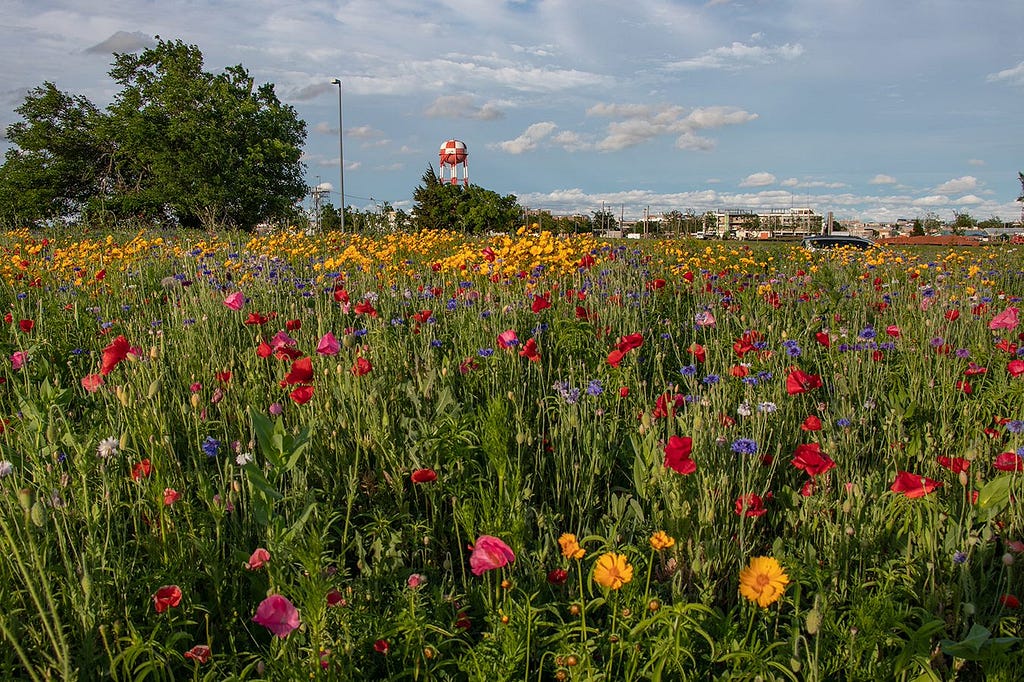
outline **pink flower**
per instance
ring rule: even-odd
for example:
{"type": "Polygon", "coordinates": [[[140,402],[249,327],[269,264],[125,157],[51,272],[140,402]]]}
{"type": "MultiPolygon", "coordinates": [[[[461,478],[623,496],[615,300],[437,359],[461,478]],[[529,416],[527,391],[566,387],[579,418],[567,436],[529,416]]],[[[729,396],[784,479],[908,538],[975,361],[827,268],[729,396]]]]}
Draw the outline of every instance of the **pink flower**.
{"type": "Polygon", "coordinates": [[[263,567],[270,559],[270,553],[264,548],[260,547],[254,551],[244,566],[249,570],[254,571],[263,567]]]}
{"type": "Polygon", "coordinates": [[[316,351],[318,354],[332,356],[337,354],[340,350],[340,344],[332,332],[328,331],[319,341],[316,351]]]}
{"type": "Polygon", "coordinates": [[[180,498],[180,494],[175,490],[171,488],[165,488],[163,495],[163,502],[165,506],[169,506],[174,504],[180,498]]]}
{"type": "Polygon", "coordinates": [[[1008,373],[1013,377],[1021,376],[1024,372],[1024,360],[1016,359],[1010,361],[1007,366],[1008,373]]]}
{"type": "Polygon", "coordinates": [[[103,386],[104,382],[103,376],[100,374],[91,374],[84,376],[81,380],[81,385],[87,392],[92,393],[98,390],[103,386]]]}
{"type": "Polygon", "coordinates": [[[245,302],[244,294],[240,292],[234,292],[226,297],[224,300],[224,305],[230,309],[236,311],[241,310],[245,302]]]}
{"type": "Polygon", "coordinates": [[[1007,307],[1005,310],[999,313],[989,322],[989,330],[998,330],[1002,329],[1011,330],[1015,329],[1018,325],[1018,308],[1014,307],[1007,307]]]}
{"type": "Polygon", "coordinates": [[[510,329],[500,333],[497,337],[497,343],[500,348],[507,349],[518,344],[518,338],[515,330],[510,329]]]}
{"type": "Polygon", "coordinates": [[[479,576],[487,571],[500,568],[515,560],[515,556],[510,547],[497,537],[482,534],[472,548],[472,553],[470,557],[470,564],[473,575],[479,576]]]}
{"type": "Polygon", "coordinates": [[[152,597],[153,602],[156,613],[162,613],[166,611],[170,608],[179,606],[182,599],[182,590],[176,585],[166,585],[159,588],[152,597]]]}
{"type": "Polygon", "coordinates": [[[266,598],[260,603],[252,621],[265,627],[278,637],[283,639],[300,626],[299,613],[295,606],[284,596],[275,594],[266,598]]]}
{"type": "Polygon", "coordinates": [[[16,371],[21,369],[28,357],[26,352],[22,351],[17,351],[12,354],[11,359],[12,369],[16,371]]]}

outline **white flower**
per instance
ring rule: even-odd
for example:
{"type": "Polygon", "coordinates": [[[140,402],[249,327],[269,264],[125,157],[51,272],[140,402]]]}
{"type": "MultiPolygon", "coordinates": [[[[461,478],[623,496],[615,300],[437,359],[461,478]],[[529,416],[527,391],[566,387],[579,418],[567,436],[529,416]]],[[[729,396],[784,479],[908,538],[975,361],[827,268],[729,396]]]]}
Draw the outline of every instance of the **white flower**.
{"type": "Polygon", "coordinates": [[[773,402],[760,402],[757,407],[758,411],[764,413],[774,413],[777,409],[777,405],[773,402]]]}
{"type": "Polygon", "coordinates": [[[253,454],[250,452],[242,452],[237,455],[235,460],[237,465],[244,466],[253,460],[253,454]]]}
{"type": "Polygon", "coordinates": [[[14,469],[13,464],[9,461],[3,459],[0,463],[0,478],[2,478],[12,474],[14,469]]]}
{"type": "Polygon", "coordinates": [[[747,402],[743,402],[738,406],[737,410],[737,414],[742,417],[746,417],[750,416],[752,412],[751,405],[747,402]]]}
{"type": "Polygon", "coordinates": [[[112,437],[108,437],[100,441],[97,450],[98,456],[102,458],[108,458],[114,455],[118,454],[120,444],[118,439],[112,437]]]}

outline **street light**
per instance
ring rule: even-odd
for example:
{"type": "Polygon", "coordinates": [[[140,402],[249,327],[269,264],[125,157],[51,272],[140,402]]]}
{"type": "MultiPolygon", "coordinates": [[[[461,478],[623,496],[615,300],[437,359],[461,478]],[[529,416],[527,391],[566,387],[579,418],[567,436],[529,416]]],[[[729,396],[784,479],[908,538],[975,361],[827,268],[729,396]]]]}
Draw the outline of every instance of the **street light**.
{"type": "Polygon", "coordinates": [[[341,230],[343,233],[345,229],[345,218],[344,214],[345,204],[344,179],[343,131],[342,124],[342,82],[339,78],[334,78],[331,83],[338,86],[338,112],[339,126],[340,182],[339,186],[341,206],[340,210],[341,230]]]}

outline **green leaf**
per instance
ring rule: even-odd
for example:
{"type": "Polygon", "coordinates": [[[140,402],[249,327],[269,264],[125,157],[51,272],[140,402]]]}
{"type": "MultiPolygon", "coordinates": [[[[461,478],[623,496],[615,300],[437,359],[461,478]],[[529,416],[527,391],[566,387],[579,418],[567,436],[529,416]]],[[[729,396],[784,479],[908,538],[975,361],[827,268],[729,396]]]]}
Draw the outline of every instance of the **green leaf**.
{"type": "Polygon", "coordinates": [[[1005,475],[994,479],[986,484],[979,492],[977,506],[986,512],[987,519],[991,519],[1000,513],[1009,504],[1012,475],[1005,475]]]}

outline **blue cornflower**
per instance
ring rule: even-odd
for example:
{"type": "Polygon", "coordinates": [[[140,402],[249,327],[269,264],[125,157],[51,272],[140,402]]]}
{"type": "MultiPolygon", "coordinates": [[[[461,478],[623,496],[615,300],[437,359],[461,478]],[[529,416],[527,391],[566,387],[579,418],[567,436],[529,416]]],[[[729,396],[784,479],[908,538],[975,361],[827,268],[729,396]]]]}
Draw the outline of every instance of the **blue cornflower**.
{"type": "Polygon", "coordinates": [[[455,299],[450,299],[446,305],[447,310],[451,311],[455,311],[459,305],[455,299]]]}
{"type": "Polygon", "coordinates": [[[481,357],[491,357],[494,352],[492,348],[480,348],[477,354],[481,357]]]}
{"type": "Polygon", "coordinates": [[[954,564],[961,565],[966,563],[968,558],[966,553],[962,551],[956,551],[953,555],[952,560],[954,564]]]}
{"type": "Polygon", "coordinates": [[[965,348],[958,348],[955,352],[955,356],[960,359],[966,359],[970,357],[970,351],[965,348]]]}
{"type": "Polygon", "coordinates": [[[845,418],[841,418],[836,421],[836,425],[841,428],[845,428],[850,427],[852,423],[849,419],[845,418]]]}
{"type": "Polygon", "coordinates": [[[800,357],[802,352],[798,344],[795,340],[788,340],[781,343],[789,357],[800,357]]]}
{"type": "Polygon", "coordinates": [[[202,442],[202,450],[208,457],[212,458],[217,456],[221,443],[215,438],[209,436],[202,442]]]}
{"type": "Polygon", "coordinates": [[[443,345],[441,341],[437,339],[433,339],[430,343],[431,347],[435,348],[439,348],[443,345]]]}
{"type": "Polygon", "coordinates": [[[717,384],[720,380],[720,375],[710,374],[703,379],[703,383],[707,385],[712,385],[717,384]]]}
{"type": "Polygon", "coordinates": [[[731,445],[731,450],[736,453],[741,454],[745,454],[752,455],[757,453],[757,444],[754,440],[745,438],[738,438],[731,445]]]}
{"type": "Polygon", "coordinates": [[[1018,433],[1024,432],[1024,421],[1020,420],[1012,420],[1006,424],[1006,427],[1009,432],[1017,434],[1018,433]]]}
{"type": "Polygon", "coordinates": [[[27,293],[23,292],[19,292],[16,296],[17,300],[23,300],[27,298],[27,293]]]}
{"type": "Polygon", "coordinates": [[[868,326],[860,331],[858,337],[864,340],[870,340],[876,338],[876,331],[872,326],[868,326]]]}
{"type": "Polygon", "coordinates": [[[589,381],[587,389],[587,394],[591,396],[596,396],[600,395],[603,391],[603,389],[601,381],[596,379],[589,381]]]}
{"type": "Polygon", "coordinates": [[[696,365],[688,365],[680,368],[681,375],[686,376],[692,376],[696,374],[697,370],[696,365]]]}
{"type": "Polygon", "coordinates": [[[478,316],[482,319],[488,319],[492,314],[493,313],[489,310],[483,310],[478,316]]]}

